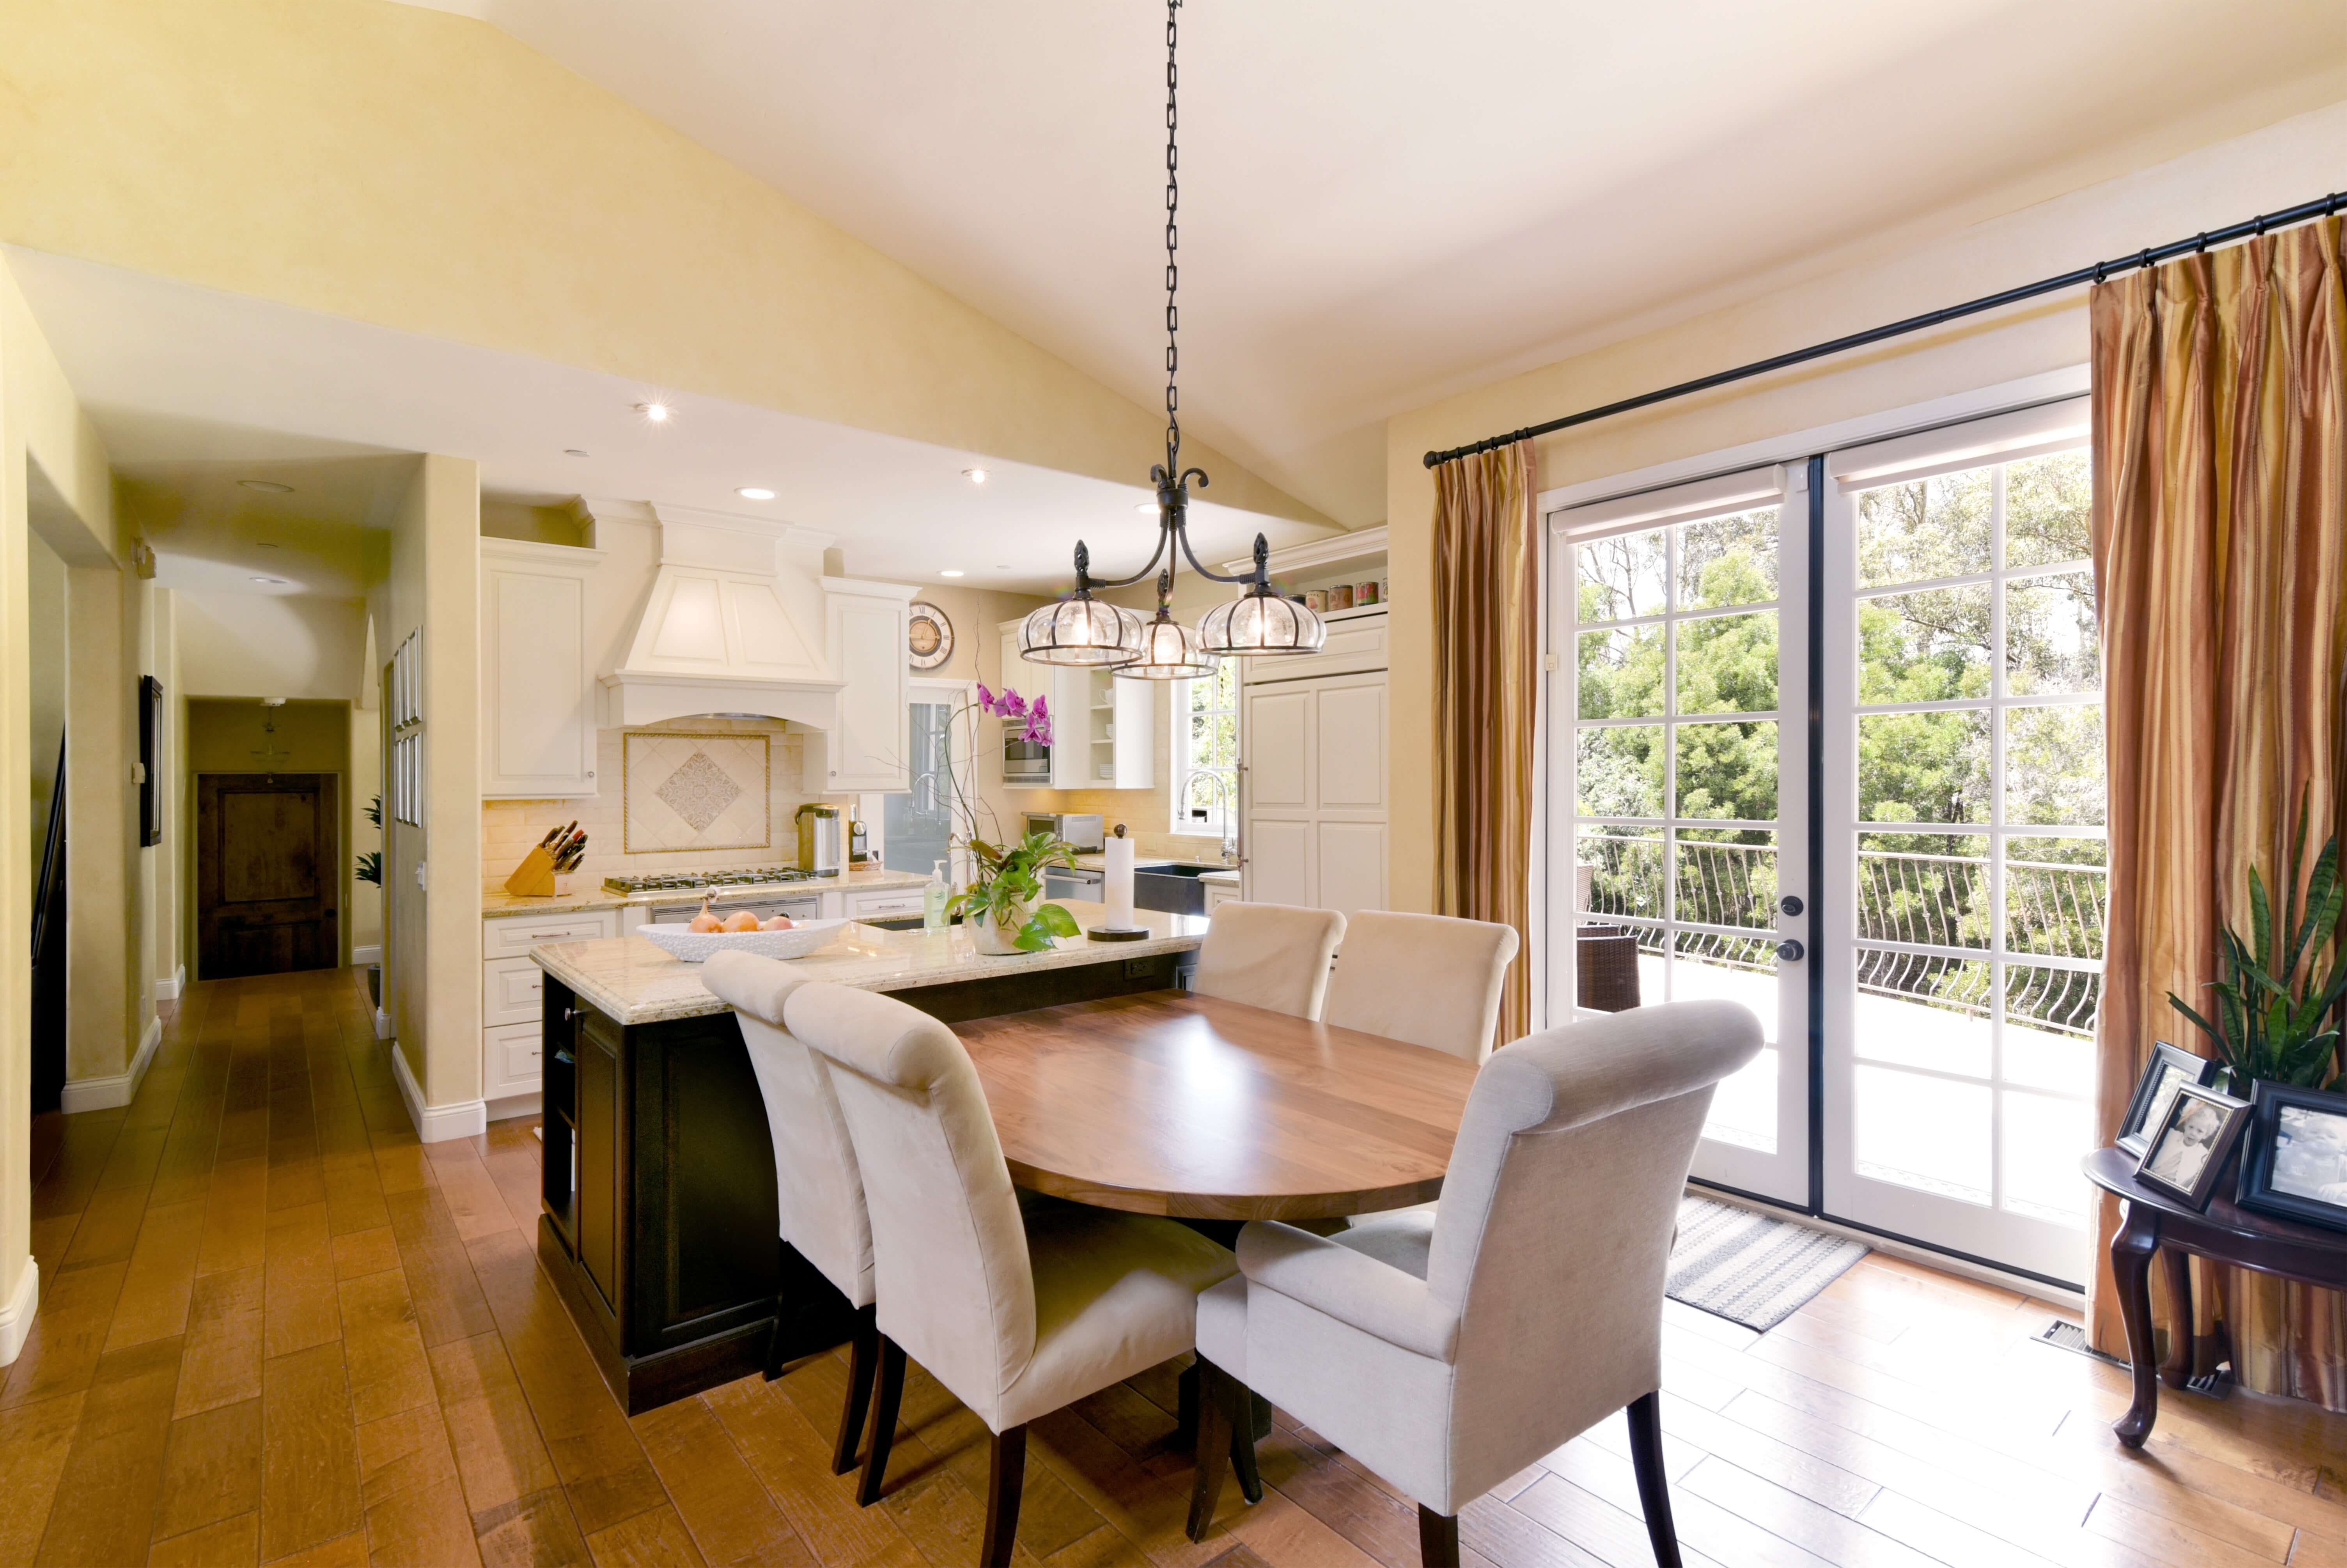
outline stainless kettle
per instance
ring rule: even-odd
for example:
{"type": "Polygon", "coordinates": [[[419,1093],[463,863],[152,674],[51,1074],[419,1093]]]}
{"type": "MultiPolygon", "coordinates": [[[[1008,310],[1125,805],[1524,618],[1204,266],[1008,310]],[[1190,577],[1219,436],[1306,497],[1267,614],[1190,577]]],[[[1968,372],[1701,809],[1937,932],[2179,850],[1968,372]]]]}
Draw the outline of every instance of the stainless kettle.
{"type": "Polygon", "coordinates": [[[802,804],[795,813],[798,840],[798,856],[800,867],[817,876],[836,876],[846,861],[840,808],[832,804],[812,802],[802,804]]]}

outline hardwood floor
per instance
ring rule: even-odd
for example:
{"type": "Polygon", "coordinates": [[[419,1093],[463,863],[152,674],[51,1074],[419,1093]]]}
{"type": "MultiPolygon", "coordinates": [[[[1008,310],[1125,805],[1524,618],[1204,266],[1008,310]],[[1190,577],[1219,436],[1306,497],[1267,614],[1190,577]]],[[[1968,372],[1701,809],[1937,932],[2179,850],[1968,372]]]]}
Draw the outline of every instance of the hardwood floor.
{"type": "MultiPolygon", "coordinates": [[[[533,1256],[538,1145],[522,1122],[461,1143],[418,1146],[348,970],[193,986],[132,1107],[70,1117],[33,1204],[42,1305],[27,1349],[0,1381],[0,1564],[700,1563],[815,1568],[969,1568],[978,1553],[988,1455],[984,1428],[914,1368],[883,1501],[864,1511],[828,1463],[845,1355],[803,1363],[772,1386],[753,1377],[629,1420],[608,1394],[533,1256]]],[[[1674,1306],[1669,1311],[1664,1446],[1688,1563],[1720,1568],[2030,1565],[2347,1568],[2347,1420],[2278,1400],[2168,1396],[2150,1448],[2130,1456],[2107,1432],[2127,1400],[2125,1377],[2096,1361],[2030,1342],[2053,1307],[1876,1255],[1767,1337],[1674,1306]]],[[[1018,1541],[1023,1568],[1411,1568],[1419,1547],[1413,1507],[1283,1414],[1260,1450],[1266,1499],[1250,1510],[1229,1485],[1207,1542],[1184,1539],[1190,1464],[1172,1445],[1174,1363],[1034,1424],[1018,1541]]],[[[1624,1421],[1582,1437],[1466,1510],[1460,1534],[1470,1568],[1647,1568],[1624,1421]]]]}

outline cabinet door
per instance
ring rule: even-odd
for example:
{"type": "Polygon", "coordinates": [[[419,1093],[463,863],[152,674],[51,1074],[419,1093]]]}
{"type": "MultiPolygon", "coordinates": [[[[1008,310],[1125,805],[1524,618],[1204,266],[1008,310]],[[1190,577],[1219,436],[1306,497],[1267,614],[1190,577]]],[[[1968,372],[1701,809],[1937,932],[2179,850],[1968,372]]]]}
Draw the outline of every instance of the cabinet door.
{"type": "Polygon", "coordinates": [[[846,682],[837,696],[837,723],[826,744],[815,749],[823,754],[825,777],[809,784],[819,793],[858,791],[890,793],[910,788],[907,752],[908,695],[904,602],[895,600],[835,594],[830,600],[831,637],[838,676],[846,682]]]}
{"type": "Polygon", "coordinates": [[[1289,688],[1248,689],[1244,692],[1243,795],[1245,897],[1254,901],[1311,907],[1317,904],[1311,816],[1314,703],[1310,691],[1289,688]]]}
{"type": "Polygon", "coordinates": [[[1108,748],[1090,745],[1096,672],[1081,666],[1042,666],[1021,663],[1023,668],[1036,672],[1038,691],[1043,689],[1047,678],[1053,738],[1051,748],[1051,784],[1057,789],[1107,788],[1108,781],[1097,779],[1092,759],[1097,752],[1105,762],[1108,748]]]}
{"type": "Polygon", "coordinates": [[[1387,719],[1385,675],[1377,673],[1250,686],[1244,692],[1243,774],[1246,897],[1354,913],[1386,907],[1388,833],[1387,719]]]}
{"type": "Polygon", "coordinates": [[[1112,679],[1108,682],[1112,691],[1114,733],[1113,751],[1113,786],[1118,789],[1153,789],[1155,785],[1154,745],[1158,725],[1157,692],[1169,687],[1164,682],[1112,679]]]}
{"type": "Polygon", "coordinates": [[[481,581],[483,795],[488,797],[560,798],[594,795],[595,742],[586,641],[586,582],[579,568],[507,559],[484,549],[481,581]]]}
{"type": "Polygon", "coordinates": [[[620,1239],[624,1220],[619,1143],[626,1125],[621,1108],[622,1082],[618,1044],[594,1020],[577,1033],[577,1102],[576,1122],[578,1184],[575,1213],[578,1255],[608,1308],[617,1315],[621,1304],[620,1239]]]}

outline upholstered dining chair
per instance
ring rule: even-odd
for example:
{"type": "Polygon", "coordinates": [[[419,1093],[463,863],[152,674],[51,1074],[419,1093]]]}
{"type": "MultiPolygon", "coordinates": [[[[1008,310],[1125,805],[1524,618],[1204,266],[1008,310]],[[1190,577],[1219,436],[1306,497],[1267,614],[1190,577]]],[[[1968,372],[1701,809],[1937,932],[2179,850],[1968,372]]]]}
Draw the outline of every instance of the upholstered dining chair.
{"type": "Polygon", "coordinates": [[[1492,1049],[1505,972],[1520,946],[1518,932],[1504,924],[1420,914],[1363,910],[1346,922],[1320,1020],[1327,1024],[1389,1037],[1481,1063],[1492,1049]]]}
{"type": "Polygon", "coordinates": [[[1197,1292],[1231,1276],[1236,1265],[1228,1249],[1171,1220],[1043,1200],[1023,1205],[1014,1190],[977,1071],[958,1038],[941,1023],[891,998],[820,982],[794,989],[783,1008],[790,1032],[823,1055],[857,1157],[871,1221],[881,1349],[877,1397],[859,1495],[867,1503],[879,1495],[901,1399],[907,1357],[913,1357],[989,1428],[992,1440],[981,1565],[1004,1568],[1012,1557],[1029,1421],[1193,1348],[1197,1292]]]}
{"type": "Polygon", "coordinates": [[[845,1473],[856,1463],[879,1357],[871,1235],[860,1173],[827,1071],[806,1046],[788,1033],[783,1017],[786,999],[805,981],[800,972],[778,961],[735,949],[715,953],[702,967],[702,982],[733,1009],[765,1103],[776,1163],[778,1206],[784,1264],[765,1378],[779,1378],[794,1273],[793,1251],[844,1295],[856,1314],[850,1347],[848,1389],[834,1448],[833,1472],[845,1473]]]}
{"type": "Polygon", "coordinates": [[[1422,1558],[1428,1568],[1457,1568],[1460,1508],[1613,1412],[1626,1409],[1637,1484],[1658,1564],[1680,1564],[1663,1468],[1659,1406],[1661,1306],[1676,1210],[1716,1083],[1755,1058],[1763,1040],[1758,1020],[1737,1003],[1691,1000],[1546,1030],[1495,1051],[1474,1082],[1436,1212],[1405,1211],[1326,1239],[1278,1223],[1251,1222],[1238,1238],[1239,1273],[1201,1296],[1197,1329],[1203,1377],[1190,1534],[1203,1539],[1212,1515],[1247,1390],[1267,1397],[1419,1503],[1422,1558]]]}
{"type": "Polygon", "coordinates": [[[1318,1020],[1327,991],[1332,957],[1346,929],[1346,918],[1336,911],[1228,900],[1215,908],[1190,985],[1192,992],[1318,1020]]]}

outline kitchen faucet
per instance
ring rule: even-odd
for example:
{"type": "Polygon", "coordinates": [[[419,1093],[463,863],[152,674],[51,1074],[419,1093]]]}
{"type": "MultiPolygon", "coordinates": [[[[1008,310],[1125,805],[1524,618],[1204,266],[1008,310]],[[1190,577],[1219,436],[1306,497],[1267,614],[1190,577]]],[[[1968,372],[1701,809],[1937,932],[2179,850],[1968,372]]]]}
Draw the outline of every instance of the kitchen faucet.
{"type": "Polygon", "coordinates": [[[1213,785],[1216,800],[1222,810],[1223,831],[1220,848],[1222,861],[1226,866],[1237,864],[1236,818],[1228,786],[1219,774],[1204,768],[1194,770],[1184,782],[1180,798],[1186,802],[1190,782],[1204,776],[1213,785]]]}

